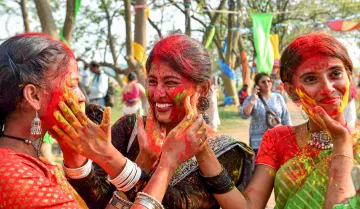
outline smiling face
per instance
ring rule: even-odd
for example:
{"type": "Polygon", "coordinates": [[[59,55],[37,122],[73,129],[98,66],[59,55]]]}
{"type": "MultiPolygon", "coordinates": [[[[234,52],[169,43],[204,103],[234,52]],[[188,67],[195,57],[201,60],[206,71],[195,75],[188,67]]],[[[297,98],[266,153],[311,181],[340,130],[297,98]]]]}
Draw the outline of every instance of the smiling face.
{"type": "Polygon", "coordinates": [[[153,109],[157,120],[162,123],[178,123],[184,118],[185,114],[184,103],[186,96],[190,96],[194,94],[196,90],[196,86],[194,82],[184,77],[178,73],[167,64],[155,58],[151,65],[151,67],[147,79],[147,92],[148,100],[152,109],[153,109]]]}
{"type": "Polygon", "coordinates": [[[60,73],[50,84],[51,88],[47,89],[44,89],[45,107],[41,108],[44,112],[40,115],[40,119],[44,122],[44,125],[50,128],[56,123],[53,113],[55,110],[59,110],[58,105],[59,101],[64,101],[68,98],[72,98],[76,102],[78,103],[81,109],[85,112],[85,96],[81,91],[78,85],[79,79],[77,62],[73,59],[71,59],[68,64],[66,69],[67,73],[63,74],[60,73]]]}
{"type": "Polygon", "coordinates": [[[293,87],[300,98],[300,101],[304,109],[310,117],[314,114],[312,108],[316,105],[321,106],[330,116],[334,117],[343,111],[347,105],[348,99],[350,82],[343,63],[340,59],[322,55],[318,55],[308,59],[299,66],[296,70],[293,77],[293,87]]]}

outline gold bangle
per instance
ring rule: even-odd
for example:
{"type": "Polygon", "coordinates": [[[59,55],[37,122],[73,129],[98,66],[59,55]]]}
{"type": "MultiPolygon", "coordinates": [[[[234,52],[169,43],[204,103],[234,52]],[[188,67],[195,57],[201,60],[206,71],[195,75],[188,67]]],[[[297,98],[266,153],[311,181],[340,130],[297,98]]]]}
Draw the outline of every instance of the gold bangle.
{"type": "Polygon", "coordinates": [[[333,154],[331,158],[332,159],[339,156],[348,158],[352,163],[354,163],[354,159],[353,158],[349,156],[344,153],[342,154],[333,154]]]}

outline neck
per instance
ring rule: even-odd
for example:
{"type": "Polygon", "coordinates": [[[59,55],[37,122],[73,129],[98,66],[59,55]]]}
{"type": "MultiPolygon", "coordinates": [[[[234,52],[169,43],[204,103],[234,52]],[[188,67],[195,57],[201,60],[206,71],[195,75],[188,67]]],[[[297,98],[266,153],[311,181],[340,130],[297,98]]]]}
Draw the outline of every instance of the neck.
{"type": "Polygon", "coordinates": [[[176,127],[179,123],[165,123],[167,124],[162,124],[165,126],[166,130],[166,135],[168,135],[170,131],[176,127]]]}
{"type": "Polygon", "coordinates": [[[265,99],[267,99],[271,96],[271,92],[270,91],[266,91],[264,92],[260,92],[261,96],[265,99]]]}
{"type": "MultiPolygon", "coordinates": [[[[31,122],[33,118],[31,119],[27,119],[25,114],[23,117],[8,116],[7,121],[5,124],[4,134],[6,135],[13,136],[32,141],[43,137],[45,132],[39,136],[34,136],[30,134],[31,122]]],[[[0,147],[3,148],[8,148],[21,153],[27,154],[33,157],[37,158],[37,153],[34,148],[31,144],[26,144],[25,142],[5,137],[1,137],[0,140],[0,147]]]]}

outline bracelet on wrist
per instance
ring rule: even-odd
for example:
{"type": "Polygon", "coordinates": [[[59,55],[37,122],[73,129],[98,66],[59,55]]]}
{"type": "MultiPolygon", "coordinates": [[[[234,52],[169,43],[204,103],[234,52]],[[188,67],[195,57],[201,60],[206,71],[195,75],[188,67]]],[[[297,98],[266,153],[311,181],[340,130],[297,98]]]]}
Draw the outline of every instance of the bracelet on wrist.
{"type": "Polygon", "coordinates": [[[69,168],[65,166],[64,162],[64,160],[62,165],[63,169],[63,170],[66,176],[71,179],[79,179],[84,178],[90,174],[91,173],[92,165],[92,161],[88,159],[86,163],[82,166],[78,168],[69,168]]]}
{"type": "Polygon", "coordinates": [[[164,208],[160,202],[156,199],[150,195],[146,193],[142,192],[138,192],[134,202],[134,204],[138,204],[143,206],[147,208],[148,209],[164,209],[164,208]]]}
{"type": "Polygon", "coordinates": [[[340,154],[334,154],[331,156],[331,160],[332,160],[337,157],[343,157],[348,158],[353,164],[354,162],[354,158],[349,156],[350,155],[348,155],[344,153],[340,154]]]}
{"type": "Polygon", "coordinates": [[[204,180],[210,191],[215,194],[223,194],[228,192],[234,188],[235,186],[230,176],[226,170],[225,170],[222,165],[222,170],[218,175],[210,177],[204,176],[200,170],[200,174],[204,180]]]}
{"type": "Polygon", "coordinates": [[[129,201],[120,197],[117,193],[117,191],[114,191],[113,196],[110,202],[115,208],[119,209],[130,208],[133,204],[129,201]]]}
{"type": "Polygon", "coordinates": [[[132,189],[137,183],[140,180],[141,176],[144,176],[144,171],[143,171],[134,163],[128,159],[126,157],[126,163],[124,168],[120,174],[112,180],[108,175],[108,181],[114,185],[117,189],[121,191],[126,192],[132,189]]]}

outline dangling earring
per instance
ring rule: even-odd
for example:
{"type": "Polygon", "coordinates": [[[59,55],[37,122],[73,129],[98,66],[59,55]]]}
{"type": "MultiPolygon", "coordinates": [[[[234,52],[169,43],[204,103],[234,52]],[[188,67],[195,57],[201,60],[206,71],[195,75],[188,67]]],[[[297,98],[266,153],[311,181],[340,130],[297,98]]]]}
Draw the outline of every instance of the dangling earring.
{"type": "Polygon", "coordinates": [[[209,117],[207,113],[205,111],[209,108],[210,104],[209,100],[205,97],[204,96],[200,96],[197,104],[197,110],[198,108],[202,115],[202,116],[206,123],[207,124],[209,124],[210,120],[209,122],[209,117]]]}
{"type": "Polygon", "coordinates": [[[36,110],[36,116],[33,120],[32,122],[30,132],[31,130],[31,135],[37,136],[41,135],[42,131],[41,125],[41,121],[39,117],[38,118],[38,113],[36,110]]]}

